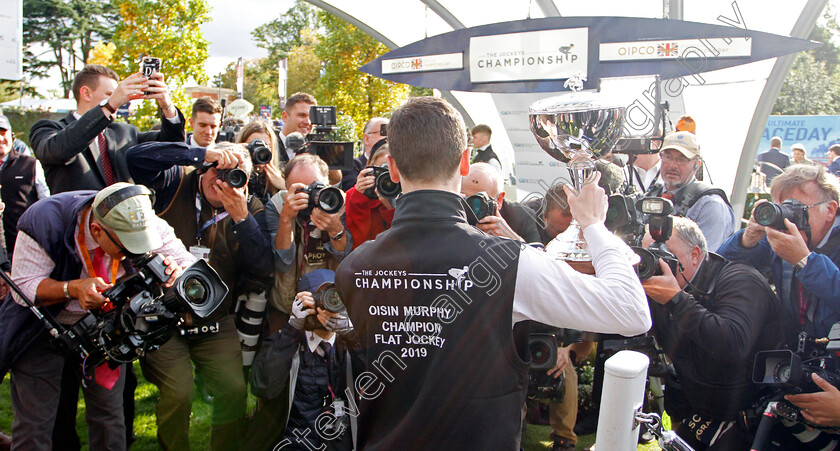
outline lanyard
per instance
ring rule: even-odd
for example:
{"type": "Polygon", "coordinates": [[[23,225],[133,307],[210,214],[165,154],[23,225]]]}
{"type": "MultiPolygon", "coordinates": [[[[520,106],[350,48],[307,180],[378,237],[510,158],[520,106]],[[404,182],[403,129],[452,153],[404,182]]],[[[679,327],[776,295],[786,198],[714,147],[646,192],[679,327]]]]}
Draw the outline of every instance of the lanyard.
{"type": "MultiPolygon", "coordinates": [[[[79,233],[77,239],[77,243],[83,258],[87,272],[90,277],[103,277],[104,275],[97,274],[91,259],[85,243],[84,224],[79,224],[79,233]]],[[[108,283],[113,283],[116,279],[119,268],[119,261],[115,259],[112,259],[112,270],[111,277],[108,283]]],[[[84,220],[89,220],[90,207],[88,206],[83,215],[84,220]]]]}
{"type": "Polygon", "coordinates": [[[228,216],[228,212],[224,211],[216,215],[212,218],[208,220],[202,225],[199,228],[200,220],[200,216],[202,208],[200,194],[197,190],[195,204],[196,208],[196,221],[198,229],[197,230],[196,241],[200,243],[201,236],[204,230],[213,225],[214,225],[228,216]]]}

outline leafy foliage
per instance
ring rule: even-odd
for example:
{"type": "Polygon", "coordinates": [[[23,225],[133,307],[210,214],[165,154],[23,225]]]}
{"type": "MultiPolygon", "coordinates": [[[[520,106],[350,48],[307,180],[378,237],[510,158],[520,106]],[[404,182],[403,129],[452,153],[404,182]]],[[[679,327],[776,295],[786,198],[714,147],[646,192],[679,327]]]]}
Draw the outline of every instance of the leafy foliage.
{"type": "Polygon", "coordinates": [[[200,84],[208,82],[203,66],[208,56],[207,51],[209,44],[202,34],[200,26],[210,21],[209,6],[205,0],[115,0],[119,12],[120,22],[112,38],[117,51],[112,55],[118,59],[112,67],[122,78],[139,70],[139,63],[142,56],[155,56],[162,59],[161,72],[165,73],[167,83],[181,86],[192,80],[200,84]]]}
{"type": "Polygon", "coordinates": [[[46,78],[48,70],[57,69],[61,77],[61,87],[66,98],[69,94],[70,85],[75,74],[87,61],[88,54],[98,40],[110,39],[117,22],[116,12],[110,0],[25,0],[23,4],[23,40],[24,72],[31,77],[46,78]],[[35,54],[36,48],[45,47],[47,52],[35,54]]]}
{"type": "MultiPolygon", "coordinates": [[[[122,79],[138,70],[142,56],[154,56],[162,59],[161,70],[169,87],[172,99],[182,112],[188,113],[192,104],[182,88],[190,80],[200,84],[208,82],[204,69],[209,43],[203,36],[200,26],[210,21],[209,6],[205,0],[114,0],[121,19],[110,43],[101,43],[94,48],[90,56],[98,63],[112,67],[122,79]]],[[[156,101],[145,101],[135,112],[132,123],[145,130],[159,120],[156,101]]]]}
{"type": "Polygon", "coordinates": [[[830,6],[826,6],[821,23],[816,24],[808,39],[824,43],[822,47],[798,54],[787,76],[774,105],[772,114],[791,115],[831,115],[840,114],[840,64],[840,48],[831,41],[840,31],[840,27],[830,6]]]}
{"type": "Polygon", "coordinates": [[[361,139],[364,124],[369,118],[386,115],[409,96],[410,87],[382,79],[360,72],[358,68],[388,51],[384,45],[342,19],[325,12],[318,12],[326,33],[315,47],[315,53],[323,62],[323,70],[314,93],[321,102],[336,105],[339,110],[352,118],[356,125],[356,139],[361,139]]]}

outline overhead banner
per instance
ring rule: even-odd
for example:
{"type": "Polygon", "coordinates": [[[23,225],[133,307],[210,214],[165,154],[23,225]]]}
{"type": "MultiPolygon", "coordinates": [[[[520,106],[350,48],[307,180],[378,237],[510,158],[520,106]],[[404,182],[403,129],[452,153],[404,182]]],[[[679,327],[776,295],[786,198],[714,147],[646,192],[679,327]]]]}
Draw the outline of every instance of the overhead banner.
{"type": "Polygon", "coordinates": [[[22,76],[22,0],[0,0],[0,79],[9,80],[21,80],[22,76]]]}
{"type": "Polygon", "coordinates": [[[736,57],[751,57],[752,44],[750,40],[742,38],[731,39],[727,38],[704,39],[663,40],[655,41],[614,42],[600,44],[600,61],[628,61],[649,60],[707,58],[710,54],[717,58],[736,57]]]}
{"type": "Polygon", "coordinates": [[[464,66],[463,61],[464,55],[462,51],[458,53],[454,53],[435,55],[428,55],[424,56],[382,60],[382,74],[388,74],[448,70],[461,70],[464,66]]]}
{"type": "Polygon", "coordinates": [[[798,143],[803,145],[806,150],[806,157],[815,161],[826,162],[826,155],[830,146],[836,144],[840,144],[840,116],[791,116],[778,115],[769,117],[758,150],[759,154],[766,151],[770,148],[770,141],[772,137],[777,136],[783,140],[781,151],[789,156],[792,155],[791,146],[798,143]]]}
{"type": "Polygon", "coordinates": [[[588,28],[571,28],[573,29],[547,30],[530,32],[471,37],[469,41],[470,67],[470,81],[474,83],[534,80],[565,79],[577,73],[586,74],[587,68],[588,28]]]}
{"type": "Polygon", "coordinates": [[[565,80],[577,73],[586,76],[582,89],[598,89],[601,78],[662,75],[664,79],[673,79],[750,63],[814,48],[820,45],[809,41],[732,26],[674,20],[627,17],[551,17],[496,23],[461,29],[427,38],[393,50],[361,67],[361,71],[391,81],[440,90],[503,93],[565,91],[565,80]]]}

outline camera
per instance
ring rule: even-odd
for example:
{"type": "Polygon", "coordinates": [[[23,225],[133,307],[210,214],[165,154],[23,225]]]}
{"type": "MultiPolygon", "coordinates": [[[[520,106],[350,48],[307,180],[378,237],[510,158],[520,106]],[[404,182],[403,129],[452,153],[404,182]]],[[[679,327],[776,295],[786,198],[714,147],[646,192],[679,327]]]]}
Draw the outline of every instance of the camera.
{"type": "Polygon", "coordinates": [[[240,188],[244,186],[248,183],[248,175],[244,170],[237,168],[232,168],[228,169],[221,169],[217,170],[217,179],[228,183],[232,188],[240,188]]]}
{"type": "Polygon", "coordinates": [[[556,366],[558,355],[557,351],[558,345],[556,337],[553,333],[530,333],[528,340],[528,349],[531,359],[531,364],[529,374],[529,380],[528,397],[532,399],[542,399],[554,401],[561,400],[564,394],[564,373],[557,378],[546,373],[556,366]]]}
{"type": "MultiPolygon", "coordinates": [[[[339,314],[347,311],[338,293],[334,283],[330,282],[325,282],[316,289],[312,294],[314,301],[314,305],[316,309],[320,308],[330,312],[339,314]]],[[[304,323],[304,329],[309,331],[319,329],[324,329],[324,327],[316,317],[315,313],[306,317],[304,323]]]]}
{"type": "Polygon", "coordinates": [[[103,309],[90,312],[63,333],[57,337],[58,342],[82,361],[82,373],[89,378],[95,368],[107,362],[111,367],[130,362],[161,347],[172,335],[182,320],[181,315],[202,318],[208,317],[219,307],[228,293],[228,289],[216,272],[203,260],[199,260],[184,271],[171,288],[164,289],[163,284],[170,278],[165,272],[164,258],[157,254],[148,253],[131,259],[136,272],[119,278],[113,287],[102,294],[114,305],[109,311],[103,309]]]}
{"type": "Polygon", "coordinates": [[[319,208],[329,214],[334,214],[339,212],[344,204],[344,198],[340,189],[332,186],[327,186],[319,181],[315,181],[307,187],[298,189],[296,192],[303,192],[308,194],[309,198],[308,206],[304,209],[299,211],[298,214],[300,217],[307,218],[311,215],[313,208],[319,208]]]}
{"type": "Polygon", "coordinates": [[[485,192],[480,192],[465,199],[467,203],[474,214],[479,221],[488,216],[492,216],[496,214],[498,210],[498,203],[485,192]]]}
{"type": "Polygon", "coordinates": [[[326,162],[331,170],[353,170],[353,142],[338,142],[335,137],[335,126],[337,122],[337,112],[335,106],[319,106],[313,105],[310,109],[310,121],[314,127],[313,133],[307,134],[306,139],[308,152],[317,155],[326,162]]]}
{"type": "Polygon", "coordinates": [[[606,228],[627,243],[631,245],[639,245],[643,236],[645,231],[644,226],[643,216],[635,207],[636,202],[642,198],[642,195],[633,196],[618,194],[609,195],[605,224],[606,228]]]}
{"type": "Polygon", "coordinates": [[[254,165],[258,165],[269,164],[272,159],[272,152],[271,150],[262,139],[256,139],[248,144],[247,147],[254,165]]]}
{"type": "Polygon", "coordinates": [[[763,405],[775,403],[773,410],[781,417],[797,422],[816,429],[837,433],[840,428],[821,426],[810,422],[801,415],[800,409],[786,401],[782,396],[787,393],[810,393],[823,391],[812,381],[812,374],[817,374],[833,386],[840,388],[840,370],[838,366],[837,357],[840,350],[840,323],[836,323],[831,327],[828,338],[815,339],[804,332],[799,333],[796,349],[792,351],[788,349],[761,351],[755,355],[752,376],[753,383],[772,388],[772,393],[757,403],[758,411],[763,410],[763,405]]]}
{"type": "Polygon", "coordinates": [[[797,200],[793,199],[788,199],[779,204],[770,202],[762,203],[755,207],[754,214],[755,221],[760,225],[767,226],[784,231],[788,230],[783,221],[787,219],[797,227],[800,231],[810,230],[808,207],[797,200]]]}
{"type": "Polygon", "coordinates": [[[371,199],[378,199],[377,192],[384,198],[391,200],[394,199],[402,193],[401,184],[393,182],[390,177],[390,172],[386,163],[380,166],[366,166],[373,169],[370,175],[374,177],[375,183],[374,187],[365,190],[364,195],[371,199]]]}
{"type": "Polygon", "coordinates": [[[673,225],[673,219],[670,215],[673,211],[673,205],[670,200],[658,197],[645,197],[636,202],[635,208],[640,213],[647,216],[647,221],[649,232],[654,241],[647,249],[640,246],[630,246],[640,258],[640,262],[635,267],[640,280],[645,280],[655,275],[663,275],[659,263],[660,259],[665,261],[675,276],[680,268],[679,260],[669,252],[665,243],[671,236],[673,225]]]}

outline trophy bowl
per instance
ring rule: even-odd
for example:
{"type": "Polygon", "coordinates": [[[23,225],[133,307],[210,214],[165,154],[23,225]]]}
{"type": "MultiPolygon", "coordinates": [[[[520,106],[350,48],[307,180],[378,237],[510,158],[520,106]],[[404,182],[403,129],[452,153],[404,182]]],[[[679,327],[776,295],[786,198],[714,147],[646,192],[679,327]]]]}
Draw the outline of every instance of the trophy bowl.
{"type": "Polygon", "coordinates": [[[567,163],[579,157],[597,158],[609,153],[623,132],[625,107],[610,99],[602,93],[580,91],[541,100],[532,104],[529,109],[529,120],[531,130],[543,150],[560,162],[567,163]]]}

